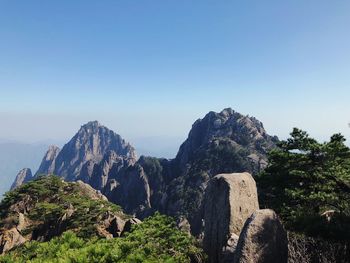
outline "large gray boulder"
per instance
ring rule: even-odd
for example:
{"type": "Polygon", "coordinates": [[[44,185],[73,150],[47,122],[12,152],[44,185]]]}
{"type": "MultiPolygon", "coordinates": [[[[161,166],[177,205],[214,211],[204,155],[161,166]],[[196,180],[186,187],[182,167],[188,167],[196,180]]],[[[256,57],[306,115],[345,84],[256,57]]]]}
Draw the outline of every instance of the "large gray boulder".
{"type": "Polygon", "coordinates": [[[252,176],[248,173],[234,173],[232,174],[221,174],[217,175],[210,180],[205,192],[204,207],[204,220],[205,224],[204,231],[204,238],[203,242],[205,251],[208,253],[209,261],[214,263],[219,262],[223,262],[219,259],[223,258],[222,252],[224,250],[227,258],[227,250],[224,249],[228,245],[230,238],[234,235],[238,236],[243,228],[245,222],[253,212],[259,209],[256,184],[252,176]]]}
{"type": "Polygon", "coordinates": [[[234,257],[234,263],[287,263],[288,259],[288,243],[287,234],[283,227],[283,225],[274,211],[269,209],[264,209],[255,211],[252,215],[246,222],[239,238],[234,257]]]}

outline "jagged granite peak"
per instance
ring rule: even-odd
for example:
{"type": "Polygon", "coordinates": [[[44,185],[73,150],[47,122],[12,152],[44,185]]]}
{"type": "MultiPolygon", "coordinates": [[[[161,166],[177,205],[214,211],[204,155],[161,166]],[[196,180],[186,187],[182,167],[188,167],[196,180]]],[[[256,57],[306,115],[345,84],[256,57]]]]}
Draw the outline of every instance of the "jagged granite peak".
{"type": "Polygon", "coordinates": [[[77,133],[62,149],[59,153],[55,161],[55,165],[54,174],[58,175],[67,180],[72,181],[78,178],[82,168],[85,163],[91,161],[89,162],[100,163],[106,152],[113,151],[120,156],[126,158],[136,159],[135,149],[117,134],[96,121],[92,121],[82,126],[77,133]]]}
{"type": "Polygon", "coordinates": [[[54,145],[50,145],[46,153],[43,158],[39,168],[35,175],[35,177],[41,174],[51,174],[54,172],[55,168],[55,161],[60,151],[60,149],[59,147],[54,145]]]}
{"type": "Polygon", "coordinates": [[[31,180],[33,176],[32,175],[31,169],[27,168],[23,168],[25,169],[20,170],[16,177],[15,181],[14,182],[11,187],[11,191],[12,190],[20,186],[24,183],[31,180]]]}
{"type": "Polygon", "coordinates": [[[181,145],[176,158],[183,168],[193,157],[200,148],[207,147],[211,143],[217,143],[223,139],[230,142],[234,146],[244,148],[252,153],[248,158],[262,168],[267,165],[265,156],[268,151],[273,148],[278,140],[276,136],[272,136],[268,135],[263,126],[262,122],[253,117],[247,115],[243,115],[230,108],[226,108],[218,113],[212,111],[205,115],[204,119],[198,119],[193,125],[185,142],[181,145]]]}

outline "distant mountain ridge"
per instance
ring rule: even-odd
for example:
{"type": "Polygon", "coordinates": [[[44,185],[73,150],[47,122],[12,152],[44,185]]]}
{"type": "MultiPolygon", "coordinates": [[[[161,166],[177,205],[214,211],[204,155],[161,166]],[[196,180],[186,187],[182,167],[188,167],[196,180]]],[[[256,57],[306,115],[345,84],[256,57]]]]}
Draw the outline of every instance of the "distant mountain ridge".
{"type": "Polygon", "coordinates": [[[219,173],[226,172],[249,172],[255,175],[267,165],[267,152],[275,147],[278,138],[267,134],[262,123],[253,117],[246,116],[227,108],[219,113],[209,112],[203,119],[199,119],[194,123],[186,141],[182,144],[174,160],[142,156],[138,160],[134,148],[117,134],[95,121],[83,125],[74,137],[60,150],[56,147],[51,146],[44,157],[41,165],[34,177],[40,174],[55,174],[69,181],[81,180],[99,190],[111,201],[123,207],[124,211],[142,218],[158,211],[181,218],[189,223],[194,234],[199,234],[202,230],[202,208],[204,191],[209,179],[219,173]]]}

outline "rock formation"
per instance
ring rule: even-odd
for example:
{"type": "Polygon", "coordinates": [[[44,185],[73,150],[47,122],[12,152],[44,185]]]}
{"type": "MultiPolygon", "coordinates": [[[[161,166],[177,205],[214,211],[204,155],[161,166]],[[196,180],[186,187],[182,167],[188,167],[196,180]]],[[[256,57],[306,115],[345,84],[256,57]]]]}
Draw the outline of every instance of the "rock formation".
{"type": "Polygon", "coordinates": [[[126,169],[124,169],[115,174],[115,177],[111,179],[108,183],[108,192],[106,189],[105,193],[109,200],[117,204],[121,205],[126,212],[132,214],[136,214],[140,215],[144,211],[151,207],[150,200],[150,189],[147,176],[145,174],[142,167],[139,165],[126,169]]]}
{"type": "Polygon", "coordinates": [[[246,222],[239,238],[234,258],[234,263],[287,263],[288,259],[288,243],[287,234],[276,214],[273,210],[267,209],[257,210],[246,222]]]}
{"type": "Polygon", "coordinates": [[[55,161],[60,151],[60,148],[56,146],[52,145],[51,145],[43,158],[39,168],[35,175],[35,177],[41,174],[53,174],[55,169],[55,161]]]}
{"type": "Polygon", "coordinates": [[[25,169],[20,170],[16,177],[16,178],[14,182],[11,187],[11,190],[16,188],[23,184],[24,183],[32,179],[32,174],[31,169],[27,168],[23,168],[25,169]]]}
{"type": "Polygon", "coordinates": [[[221,174],[217,175],[210,180],[206,189],[204,203],[204,222],[205,224],[203,246],[209,257],[209,262],[224,262],[220,260],[223,256],[222,253],[224,248],[226,253],[234,251],[234,246],[236,242],[235,238],[239,235],[245,222],[255,210],[259,209],[256,184],[252,176],[248,173],[236,173],[232,174],[221,174]]]}
{"type": "Polygon", "coordinates": [[[26,239],[21,235],[17,229],[18,228],[13,227],[13,228],[7,230],[3,229],[0,230],[0,254],[2,254],[10,250],[15,247],[19,246],[26,242],[26,239]]]}

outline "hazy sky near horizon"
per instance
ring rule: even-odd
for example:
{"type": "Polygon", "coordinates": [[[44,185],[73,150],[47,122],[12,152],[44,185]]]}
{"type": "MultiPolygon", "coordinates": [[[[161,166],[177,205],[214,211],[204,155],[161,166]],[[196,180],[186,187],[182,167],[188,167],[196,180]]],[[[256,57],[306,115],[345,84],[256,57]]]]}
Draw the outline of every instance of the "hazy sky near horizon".
{"type": "Polygon", "coordinates": [[[268,132],[284,139],[294,126],[307,130],[312,135],[321,140],[327,139],[332,133],[341,132],[350,139],[350,43],[350,1],[301,0],[289,1],[190,1],[186,0],[136,1],[68,1],[28,1],[0,0],[0,138],[31,142],[49,139],[65,140],[71,137],[83,123],[96,119],[131,141],[150,137],[181,141],[187,134],[193,122],[211,110],[220,111],[228,106],[239,112],[254,116],[263,122],[268,132]]]}

